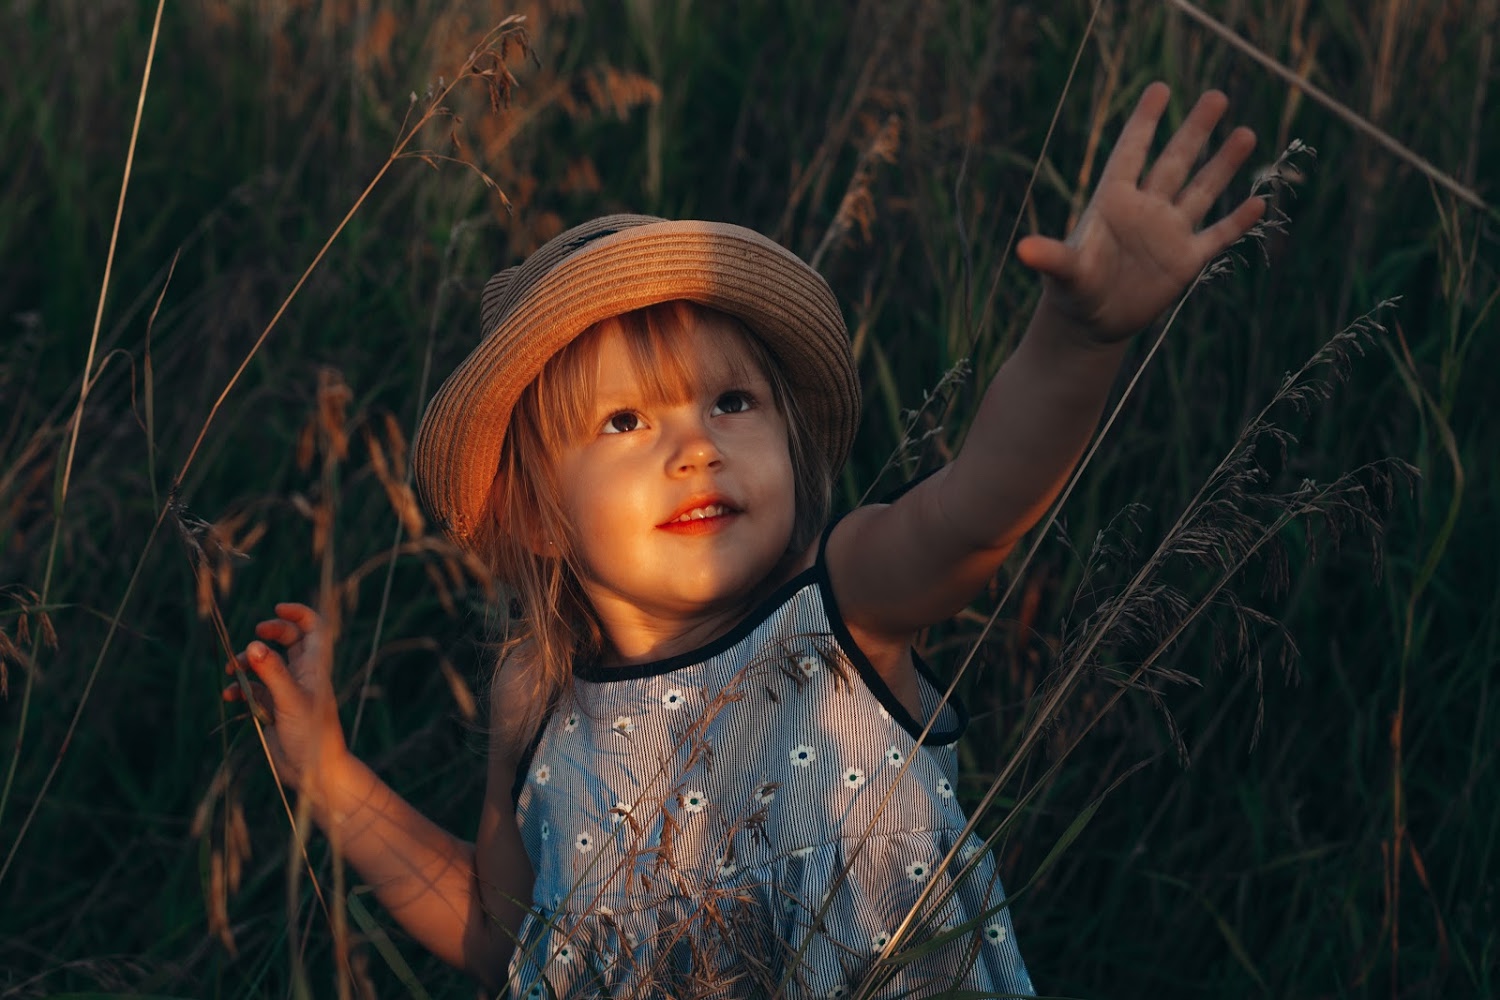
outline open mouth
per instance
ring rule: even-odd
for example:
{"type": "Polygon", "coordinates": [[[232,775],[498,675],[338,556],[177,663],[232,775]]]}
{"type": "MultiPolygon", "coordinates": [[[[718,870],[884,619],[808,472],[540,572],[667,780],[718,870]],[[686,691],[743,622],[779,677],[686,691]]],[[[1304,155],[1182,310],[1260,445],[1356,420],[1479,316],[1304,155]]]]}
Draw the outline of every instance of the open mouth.
{"type": "Polygon", "coordinates": [[[658,526],[664,530],[693,533],[715,530],[741,512],[729,504],[720,500],[712,500],[707,502],[698,502],[682,510],[675,516],[658,526]]]}
{"type": "Polygon", "coordinates": [[[731,508],[720,502],[693,508],[667,523],[682,523],[727,515],[733,512],[731,508]]]}

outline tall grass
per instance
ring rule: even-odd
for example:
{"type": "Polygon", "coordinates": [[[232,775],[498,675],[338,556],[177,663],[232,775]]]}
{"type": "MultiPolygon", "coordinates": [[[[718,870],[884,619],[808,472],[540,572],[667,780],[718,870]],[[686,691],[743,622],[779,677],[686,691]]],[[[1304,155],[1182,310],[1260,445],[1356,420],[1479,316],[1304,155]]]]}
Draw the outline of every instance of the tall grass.
{"type": "MultiPolygon", "coordinates": [[[[29,40],[0,64],[0,261],[0,768],[15,768],[0,833],[0,996],[82,991],[203,996],[447,993],[467,988],[359,901],[344,903],[319,839],[297,848],[249,724],[221,710],[223,634],[239,643],[274,600],[334,592],[343,603],[340,677],[358,752],[451,830],[473,832],[484,738],[469,722],[485,666],[472,576],[416,530],[399,472],[422,392],[472,346],[483,279],[571,222],[616,208],[727,219],[771,233],[820,265],[845,305],[866,385],[864,429],[839,491],[846,505],[950,456],[982,386],[1016,342],[1038,287],[1003,256],[1013,225],[1054,232],[1076,213],[1125,110],[1148,78],[1172,82],[1176,117],[1199,87],[1221,86],[1260,136],[1263,164],[1297,138],[1320,150],[1279,203],[1291,225],[1188,298],[1050,533],[965,616],[924,638],[924,651],[951,676],[974,648],[957,690],[973,714],[960,793],[975,808],[1010,762],[1069,663],[1087,663],[979,822],[996,844],[1022,949],[1042,990],[1061,995],[1494,995],[1496,988],[1497,701],[1491,676],[1500,652],[1497,432],[1486,381],[1497,368],[1495,242],[1485,215],[1171,5],[1136,0],[1058,5],[920,0],[829,4],[530,4],[372,0],[323,5],[219,0],[167,3],[64,507],[57,501],[155,7],[117,0],[15,1],[0,12],[0,33],[29,40]],[[1239,454],[1282,495],[1395,455],[1420,472],[1386,519],[1379,577],[1370,550],[1332,541],[1317,517],[1278,525],[1285,589],[1239,575],[1229,588],[1268,661],[1296,643],[1296,673],[1223,670],[1212,618],[1153,654],[1164,634],[1110,638],[1084,659],[1079,645],[1227,455],[1239,454]],[[1240,433],[1301,363],[1378,301],[1399,297],[1331,399],[1273,423],[1299,441],[1240,449],[1240,433]],[[511,105],[465,84],[434,105],[486,32],[506,13],[522,14],[534,56],[510,50],[511,105]],[[390,154],[423,111],[449,109],[420,139],[429,162],[390,154]],[[273,329],[271,319],[355,203],[360,204],[273,329]],[[267,329],[271,331],[207,425],[219,396],[267,329]],[[187,533],[151,533],[168,510],[187,533]]],[[[1361,4],[1237,0],[1202,9],[1483,198],[1497,157],[1494,0],[1382,0],[1361,4]]],[[[1218,575],[1177,563],[1189,606],[1218,575]]]]}

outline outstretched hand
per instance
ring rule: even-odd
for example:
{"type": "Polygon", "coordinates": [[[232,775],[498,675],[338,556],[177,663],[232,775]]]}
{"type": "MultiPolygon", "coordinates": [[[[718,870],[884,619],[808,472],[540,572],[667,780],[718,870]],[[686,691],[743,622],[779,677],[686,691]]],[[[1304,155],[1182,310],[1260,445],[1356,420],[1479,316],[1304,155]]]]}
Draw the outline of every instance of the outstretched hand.
{"type": "MultiPolygon", "coordinates": [[[[269,718],[264,733],[278,776],[286,784],[307,794],[321,770],[337,765],[348,751],[339,719],[331,677],[332,655],[328,633],[319,615],[305,604],[279,603],[275,606],[276,618],[258,623],[254,629],[259,641],[251,641],[227,668],[228,673],[246,669],[256,678],[249,685],[253,699],[269,718]],[[286,649],[286,659],[269,647],[270,641],[286,649]]],[[[223,689],[224,700],[232,702],[244,700],[242,688],[234,682],[223,689]]]]}
{"type": "Polygon", "coordinates": [[[1193,174],[1193,166],[1229,103],[1219,90],[1204,93],[1143,178],[1149,148],[1171,92],[1159,81],[1145,90],[1104,167],[1098,185],[1074,230],[1063,240],[1028,235],[1016,246],[1019,260],[1045,275],[1045,300],[1066,318],[1084,327],[1097,343],[1115,343],[1140,331],[1171,305],[1210,260],[1246,233],[1264,213],[1264,200],[1251,196],[1208,228],[1198,227],[1256,144],[1254,134],[1246,127],[1236,128],[1208,162],[1193,174]]]}

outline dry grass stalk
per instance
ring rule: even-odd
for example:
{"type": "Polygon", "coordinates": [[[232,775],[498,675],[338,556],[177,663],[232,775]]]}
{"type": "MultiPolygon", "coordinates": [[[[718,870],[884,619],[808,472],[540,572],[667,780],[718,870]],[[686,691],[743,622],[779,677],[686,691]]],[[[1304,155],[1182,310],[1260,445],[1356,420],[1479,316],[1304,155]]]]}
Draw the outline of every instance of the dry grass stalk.
{"type": "MultiPolygon", "coordinates": [[[[1193,682],[1195,678],[1159,665],[1192,625],[1216,608],[1229,613],[1231,628],[1217,627],[1214,637],[1217,656],[1250,671],[1259,689],[1264,679],[1256,633],[1264,627],[1285,633],[1277,620],[1245,604],[1229,589],[1253,558],[1268,558],[1271,584],[1284,586],[1286,561],[1278,548],[1278,535],[1293,520],[1307,521],[1309,539],[1321,527],[1334,549],[1351,530],[1366,536],[1377,572],[1382,519],[1393,503],[1395,485],[1410,479],[1417,470],[1396,458],[1369,463],[1325,485],[1307,481],[1283,494],[1258,489],[1271,478],[1256,456],[1268,444],[1281,450],[1295,442],[1295,435],[1269,418],[1281,406],[1304,415],[1347,377],[1351,361],[1382,328],[1374,316],[1391,305],[1387,301],[1333,337],[1297,370],[1287,375],[1268,404],[1244,428],[1236,442],[1150,556],[1123,589],[1102,601],[1064,648],[1061,661],[1024,738],[971,817],[965,838],[1042,733],[1055,724],[1065,700],[1076,691],[1084,673],[1107,671],[1118,690],[1068,742],[1044,776],[1019,800],[1018,810],[1129,690],[1139,691],[1164,710],[1159,684],[1193,682]],[[1217,578],[1196,600],[1164,576],[1173,566],[1183,564],[1217,571],[1217,578]],[[1149,649],[1139,661],[1120,670],[1103,663],[1099,651],[1116,647],[1149,649]]],[[[1117,556],[1134,554],[1127,532],[1101,534],[1090,557],[1090,572],[1096,572],[1117,556]]],[[[1281,665],[1290,671],[1296,649],[1288,642],[1281,646],[1281,665]]],[[[954,876],[955,883],[971,871],[972,861],[954,876]]],[[[1120,517],[1128,526],[1136,511],[1128,510],[1120,517]]],[[[952,862],[951,855],[936,867],[942,873],[952,862]]],[[[986,842],[987,848],[1005,827],[1004,823],[986,842]]],[[[926,890],[913,913],[926,902],[926,890]]]]}
{"type": "MultiPolygon", "coordinates": [[[[157,46],[165,0],[158,0],[136,105],[110,240],[77,401],[71,422],[71,428],[53,520],[53,528],[40,590],[40,604],[46,604],[49,598],[62,529],[64,509],[89,389],[94,380],[94,361],[99,342],[103,317],[144,108],[157,46]]],[[[29,714],[30,700],[35,672],[28,671],[11,762],[0,790],[0,820],[4,817],[20,758],[29,714]]],[[[49,771],[0,866],[0,879],[2,883],[56,773],[61,757],[61,752],[49,771]]],[[[69,724],[63,747],[71,741],[98,668],[97,664],[85,687],[85,692],[69,724]]]]}
{"type": "Polygon", "coordinates": [[[1084,200],[1092,189],[1093,168],[1102,140],[1103,129],[1108,119],[1119,84],[1120,74],[1125,58],[1125,48],[1129,35],[1129,21],[1111,50],[1105,40],[1113,25],[1112,8],[1106,7],[1101,10],[1101,23],[1095,37],[1106,72],[1102,79],[1096,79],[1091,118],[1082,158],[1070,202],[1069,212],[1064,232],[1072,232],[1084,208],[1084,200]]]}
{"type": "Polygon", "coordinates": [[[232,587],[235,565],[249,560],[249,551],[265,536],[268,527],[261,521],[252,521],[249,511],[239,511],[226,515],[216,522],[207,522],[191,514],[178,497],[168,504],[179,534],[188,552],[195,579],[196,611],[200,620],[211,617],[217,600],[227,597],[232,587]]]}
{"type": "MultiPolygon", "coordinates": [[[[1253,625],[1265,624],[1270,618],[1247,608],[1226,587],[1292,518],[1321,519],[1336,541],[1348,527],[1363,528],[1374,546],[1394,482],[1411,474],[1411,467],[1394,460],[1367,465],[1323,488],[1307,483],[1292,493],[1258,498],[1279,514],[1269,526],[1257,522],[1258,532],[1228,514],[1238,512],[1234,502],[1249,500],[1247,485],[1263,473],[1256,464],[1248,474],[1243,463],[1254,465],[1254,445],[1267,437],[1284,445],[1292,440],[1290,434],[1265,420],[1272,408],[1284,404],[1303,411],[1314,399],[1326,399],[1334,384],[1346,375],[1349,359],[1379,327],[1369,315],[1334,337],[1297,372],[1287,377],[1263,412],[1251,423],[1149,561],[1121,594],[1122,599],[1086,631],[1084,642],[1073,647],[1018,748],[975,809],[960,841],[965,841],[1041,734],[1055,723],[1065,698],[1075,690],[1084,666],[1100,646],[1114,643],[1117,625],[1125,621],[1120,638],[1129,639],[1131,627],[1156,626],[1157,646],[1049,769],[1048,776],[1128,689],[1140,689],[1153,696],[1152,679],[1142,680],[1154,668],[1156,680],[1178,678],[1156,665],[1163,653],[1216,601],[1235,615],[1235,634],[1243,663],[1253,625]],[[1196,557],[1221,559],[1222,576],[1196,605],[1187,606],[1180,593],[1162,585],[1156,574],[1172,557],[1196,557]],[[1226,518],[1217,523],[1204,517],[1211,512],[1226,518]]],[[[1269,215],[1246,237],[1262,246],[1271,233],[1284,227],[1286,216],[1275,206],[1274,196],[1288,187],[1286,175],[1295,175],[1294,158],[1313,151],[1296,141],[1257,180],[1257,191],[1272,200],[1269,215]]],[[[888,959],[921,922],[920,912],[937,884],[930,883],[881,956],[888,959]]],[[[1042,526],[1047,531],[1120,410],[1116,407],[1042,526]]],[[[1011,594],[1012,583],[979,634],[942,699],[946,703],[1011,594]]],[[[1232,250],[1207,266],[1192,287],[1228,271],[1238,257],[1232,250]]],[[[1180,302],[1141,366],[1148,364],[1181,308],[1180,302]]],[[[985,843],[986,850],[1007,826],[1009,816],[985,843]]],[[[1012,817],[1044,781],[1045,777],[1012,809],[1012,817]]],[[[954,885],[972,870],[972,859],[953,879],[954,885]]],[[[941,874],[954,860],[952,853],[936,867],[941,874]]],[[[1024,557],[1028,564],[1040,542],[1040,536],[1024,557]]],[[[1259,659],[1250,659],[1259,684],[1259,659]]]]}
{"type": "MultiPolygon", "coordinates": [[[[437,121],[451,121],[448,138],[457,142],[462,119],[456,119],[446,102],[460,85],[472,81],[479,84],[493,106],[507,102],[515,82],[506,65],[509,59],[532,52],[522,19],[512,15],[490,30],[469,53],[452,82],[440,78],[436,90],[430,90],[424,104],[413,92],[411,102],[412,111],[423,106],[412,121],[410,111],[391,153],[373,176],[295,282],[215,400],[173,482],[180,485],[192,465],[217,414],[230,393],[339,236],[395,163],[409,157],[435,164],[447,160],[473,166],[464,160],[414,144],[437,121]]],[[[504,194],[489,175],[474,167],[476,174],[503,200],[504,194]]]]}
{"type": "Polygon", "coordinates": [[[58,646],[58,637],[49,613],[41,608],[41,598],[35,591],[20,585],[0,586],[0,595],[9,600],[13,608],[14,619],[9,631],[4,627],[0,627],[0,698],[8,697],[8,664],[14,664],[30,676],[35,670],[34,654],[27,652],[26,647],[55,651],[58,646]]]}
{"type": "MultiPolygon", "coordinates": [[[[638,970],[634,997],[712,997],[748,980],[758,995],[768,996],[787,985],[771,976],[776,962],[789,966],[788,975],[799,982],[801,956],[756,915],[757,899],[742,886],[724,882],[737,868],[740,837],[765,844],[768,808],[763,804],[741,815],[722,817],[718,845],[718,874],[705,884],[697,873],[680,868],[677,847],[679,827],[672,805],[681,807],[689,773],[699,766],[710,772],[715,762],[708,731],[721,712],[755,692],[769,692],[770,677],[785,677],[801,690],[808,677],[791,662],[811,648],[827,666],[835,686],[853,686],[854,667],[840,656],[831,636],[807,635],[789,638],[746,663],[718,690],[701,689],[703,708],[674,735],[673,749],[643,781],[641,793],[633,803],[620,803],[608,811],[629,829],[634,840],[614,869],[602,875],[601,894],[618,878],[625,897],[638,890],[654,897],[669,889],[696,902],[688,916],[662,924],[651,966],[638,970]],[[660,833],[656,844],[639,843],[660,821],[660,833]],[[685,949],[691,961],[680,966],[676,957],[685,949]]],[[[596,896],[581,907],[582,918],[615,928],[615,914],[596,896]]],[[[534,916],[553,930],[552,950],[571,945],[573,938],[528,900],[534,916]]],[[[801,900],[812,926],[821,926],[822,910],[832,899],[832,889],[820,900],[801,900]]],[[[559,904],[567,904],[594,875],[603,855],[597,855],[559,904]]],[[[534,952],[540,939],[518,954],[517,962],[539,961],[534,952]]],[[[872,956],[862,952],[851,958],[867,964],[872,956]]],[[[634,969],[629,951],[617,958],[634,969]]],[[[775,783],[760,789],[763,794],[775,793],[775,783]]]]}
{"type": "Polygon", "coordinates": [[[1356,130],[1374,141],[1393,155],[1413,166],[1439,186],[1493,218],[1500,214],[1471,189],[1462,184],[1401,143],[1389,134],[1329,95],[1308,80],[1271,57],[1187,0],[1168,0],[1174,7],[1183,12],[1287,83],[1295,87],[1356,130]]]}
{"type": "Polygon", "coordinates": [[[809,260],[810,266],[819,270],[828,251],[845,240],[854,227],[858,227],[863,239],[867,242],[872,238],[870,229],[875,216],[875,205],[871,189],[878,164],[890,164],[895,162],[900,142],[900,118],[891,113],[874,132],[867,146],[863,150],[835,216],[809,260]]]}
{"type": "Polygon", "coordinates": [[[859,504],[866,503],[870,495],[892,468],[919,456],[922,447],[930,441],[939,440],[946,427],[940,421],[953,402],[954,395],[973,371],[969,358],[959,358],[946,370],[932,389],[924,390],[921,404],[914,409],[904,410],[901,415],[904,421],[901,438],[860,498],[859,504]],[[918,425],[924,423],[925,427],[918,431],[918,425]]]}

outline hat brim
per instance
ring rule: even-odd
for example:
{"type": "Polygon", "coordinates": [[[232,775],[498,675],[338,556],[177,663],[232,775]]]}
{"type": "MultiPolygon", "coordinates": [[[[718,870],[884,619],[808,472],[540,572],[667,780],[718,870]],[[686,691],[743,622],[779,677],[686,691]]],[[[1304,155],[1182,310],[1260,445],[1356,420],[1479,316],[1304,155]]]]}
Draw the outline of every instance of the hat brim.
{"type": "Polygon", "coordinates": [[[636,224],[587,241],[514,296],[492,330],[447,379],[427,407],[413,450],[416,483],[429,516],[456,542],[466,544],[483,518],[512,409],[524,388],[535,379],[550,358],[589,327],[606,318],[667,301],[688,300],[735,315],[760,337],[781,367],[814,443],[835,470],[843,463],[852,442],[859,411],[859,386],[844,320],[832,292],[820,275],[788,250],[752,230],[728,224],[698,221],[660,221],[636,224]]]}

